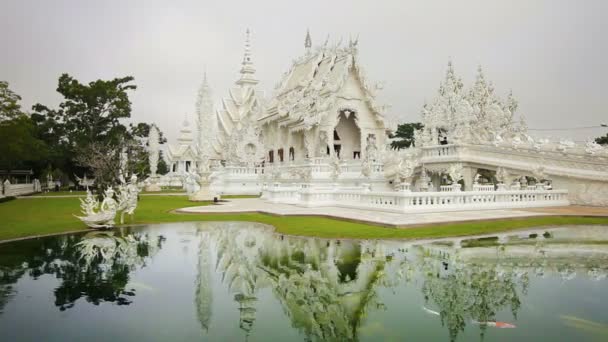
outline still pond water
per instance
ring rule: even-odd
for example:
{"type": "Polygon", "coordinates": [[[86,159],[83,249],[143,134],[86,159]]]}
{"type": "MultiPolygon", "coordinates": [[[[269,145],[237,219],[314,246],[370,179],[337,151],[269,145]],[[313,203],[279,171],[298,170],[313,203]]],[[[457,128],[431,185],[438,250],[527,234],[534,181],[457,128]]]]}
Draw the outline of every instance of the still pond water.
{"type": "Polygon", "coordinates": [[[513,233],[482,239],[426,241],[342,241],[280,236],[264,225],[251,223],[180,223],[28,240],[0,245],[0,341],[290,341],[323,340],[350,341],[608,341],[608,227],[585,227],[550,229],[513,233]]]}

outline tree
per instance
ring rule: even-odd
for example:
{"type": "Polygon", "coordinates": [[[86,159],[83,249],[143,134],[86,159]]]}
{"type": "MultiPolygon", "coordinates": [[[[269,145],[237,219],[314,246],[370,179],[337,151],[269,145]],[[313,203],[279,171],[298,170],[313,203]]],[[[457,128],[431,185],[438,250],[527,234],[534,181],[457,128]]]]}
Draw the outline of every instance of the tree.
{"type": "Polygon", "coordinates": [[[18,101],[22,98],[9,89],[7,82],[0,81],[0,167],[7,169],[9,178],[11,171],[18,167],[25,167],[29,166],[28,164],[41,158],[46,154],[46,146],[44,142],[38,139],[35,134],[35,126],[30,117],[26,114],[22,112],[18,101]]]}
{"type": "Polygon", "coordinates": [[[4,81],[0,81],[0,121],[8,120],[14,118],[22,113],[21,108],[19,104],[21,97],[12,91],[9,87],[8,82],[4,81]]]}
{"type": "Polygon", "coordinates": [[[159,151],[159,159],[157,169],[157,174],[163,175],[168,173],[170,171],[168,166],[163,156],[163,152],[162,151],[163,150],[159,151]]]}
{"type": "Polygon", "coordinates": [[[131,117],[131,104],[127,91],[136,89],[136,86],[130,83],[134,80],[131,76],[116,78],[110,81],[98,80],[85,85],[67,74],[63,74],[59,79],[57,91],[64,97],[64,101],[59,105],[59,109],[52,110],[45,106],[38,104],[33,108],[37,113],[44,114],[62,124],[64,132],[68,141],[72,147],[85,146],[95,141],[105,141],[117,146],[128,129],[119,120],[131,117]]]}
{"type": "Polygon", "coordinates": [[[599,137],[595,139],[595,142],[601,145],[605,145],[608,146],[608,132],[605,136],[599,137]]]}
{"type": "Polygon", "coordinates": [[[145,139],[149,132],[149,124],[143,123],[126,125],[121,121],[131,117],[131,103],[128,96],[129,91],[136,89],[131,76],[122,77],[107,81],[99,80],[83,84],[66,73],[59,78],[57,91],[65,98],[56,110],[40,104],[33,106],[35,113],[31,116],[37,125],[39,136],[54,146],[57,153],[52,155],[52,160],[48,161],[56,167],[60,164],[69,174],[89,172],[95,175],[98,189],[115,183],[120,169],[126,174],[135,173],[143,175],[148,167],[143,161],[148,159],[145,147],[145,139]],[[121,165],[121,153],[125,153],[129,158],[127,165],[121,165]]]}
{"type": "Polygon", "coordinates": [[[423,128],[424,126],[420,123],[406,123],[402,124],[399,124],[397,130],[394,135],[395,138],[400,138],[401,140],[392,142],[391,146],[398,149],[407,148],[411,146],[415,146],[415,141],[414,132],[423,128]]]}

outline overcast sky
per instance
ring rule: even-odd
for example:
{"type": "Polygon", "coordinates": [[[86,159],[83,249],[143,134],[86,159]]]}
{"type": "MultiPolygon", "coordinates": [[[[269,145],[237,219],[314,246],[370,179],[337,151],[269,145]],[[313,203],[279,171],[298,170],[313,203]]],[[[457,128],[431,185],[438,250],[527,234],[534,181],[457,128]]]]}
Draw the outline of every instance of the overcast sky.
{"type": "MultiPolygon", "coordinates": [[[[259,88],[269,94],[294,58],[302,54],[306,28],[310,29],[314,45],[322,43],[328,33],[333,41],[358,35],[360,56],[370,80],[386,82],[379,101],[393,106],[389,112],[405,121],[418,121],[423,101],[432,99],[445,72],[447,60],[451,57],[457,72],[468,86],[474,79],[477,65],[481,64],[499,94],[505,95],[511,88],[520,104],[518,112],[525,115],[531,128],[567,128],[597,125],[608,120],[606,100],[608,92],[608,0],[565,1],[561,0],[373,1],[203,1],[87,1],[83,0],[59,1],[0,0],[0,79],[8,81],[12,89],[23,97],[23,107],[27,109],[38,102],[56,107],[61,98],[55,91],[60,73],[70,73],[82,82],[132,75],[139,89],[131,94],[134,121],[157,122],[170,139],[175,139],[184,116],[188,114],[192,122],[197,91],[206,68],[217,104],[237,78],[243,51],[244,31],[249,27],[253,34],[253,59],[260,82],[259,88]]],[[[550,131],[551,136],[568,135],[578,140],[605,134],[608,129],[550,131]]]]}

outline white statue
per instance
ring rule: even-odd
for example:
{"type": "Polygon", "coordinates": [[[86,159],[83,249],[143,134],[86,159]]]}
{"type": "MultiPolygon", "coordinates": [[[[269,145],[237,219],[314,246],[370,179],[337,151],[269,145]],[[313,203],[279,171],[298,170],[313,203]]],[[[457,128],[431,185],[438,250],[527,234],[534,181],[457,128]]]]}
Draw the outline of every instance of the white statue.
{"type": "Polygon", "coordinates": [[[575,143],[572,140],[568,139],[560,139],[559,145],[558,145],[557,149],[562,152],[566,152],[567,150],[575,147],[575,143]]]}
{"type": "Polygon", "coordinates": [[[88,191],[89,186],[93,186],[95,181],[94,179],[90,180],[88,179],[86,174],[84,174],[83,178],[80,178],[76,175],[74,175],[80,187],[85,187],[88,191]]]}
{"type": "Polygon", "coordinates": [[[330,178],[335,182],[339,177],[341,173],[341,162],[339,158],[336,154],[331,155],[331,156],[329,160],[329,164],[331,169],[331,173],[330,178]]]}
{"type": "Polygon", "coordinates": [[[153,124],[150,128],[148,139],[149,162],[150,174],[151,178],[154,178],[156,176],[158,163],[159,159],[159,139],[160,137],[158,128],[153,124]]]}
{"type": "Polygon", "coordinates": [[[124,182],[119,186],[118,201],[118,209],[121,213],[120,218],[120,223],[123,224],[124,222],[124,215],[127,214],[133,216],[138,204],[138,198],[140,190],[137,185],[137,176],[133,173],[128,184],[124,182]]]}
{"type": "Polygon", "coordinates": [[[184,185],[187,195],[191,195],[199,191],[200,189],[199,180],[200,182],[200,176],[194,172],[190,171],[182,174],[182,181],[184,185]]]}
{"type": "Polygon", "coordinates": [[[603,146],[599,145],[595,140],[588,140],[585,145],[585,152],[592,155],[596,154],[600,152],[604,149],[603,146]]]}
{"type": "Polygon", "coordinates": [[[87,189],[86,192],[87,194],[84,200],[81,198],[79,199],[81,203],[81,209],[82,213],[88,216],[94,214],[97,209],[98,209],[100,204],[98,200],[93,196],[89,189],[87,189]]]}
{"type": "Polygon", "coordinates": [[[85,200],[88,204],[84,205],[81,202],[81,209],[83,209],[83,216],[75,216],[78,218],[91,228],[109,228],[113,227],[115,223],[114,221],[117,211],[117,204],[114,198],[114,190],[109,186],[104,193],[104,198],[97,212],[95,212],[95,202],[90,198],[92,196],[89,191],[85,200]]]}
{"type": "Polygon", "coordinates": [[[448,174],[451,178],[452,184],[457,183],[464,178],[463,173],[463,168],[462,164],[451,164],[448,170],[448,174]]]}

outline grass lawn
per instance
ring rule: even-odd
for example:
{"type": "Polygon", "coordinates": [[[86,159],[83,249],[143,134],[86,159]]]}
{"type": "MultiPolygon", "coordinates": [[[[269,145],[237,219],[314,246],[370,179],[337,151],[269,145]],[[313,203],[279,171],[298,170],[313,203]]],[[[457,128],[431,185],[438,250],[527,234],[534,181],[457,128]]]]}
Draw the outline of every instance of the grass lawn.
{"type": "MultiPolygon", "coordinates": [[[[249,221],[269,224],[274,226],[279,233],[332,238],[360,238],[364,239],[377,238],[435,238],[439,237],[473,235],[541,226],[589,224],[601,224],[608,225],[608,218],[602,217],[552,216],[497,221],[449,224],[403,229],[389,228],[366,224],[321,217],[299,216],[288,216],[282,217],[255,213],[235,214],[177,214],[169,212],[174,209],[191,206],[209,205],[211,203],[189,202],[186,196],[142,196],[133,221],[126,216],[126,225],[135,224],[198,221],[249,221]]],[[[0,204],[0,240],[86,229],[85,225],[72,215],[79,214],[79,199],[75,198],[42,198],[18,199],[0,204]]]]}

